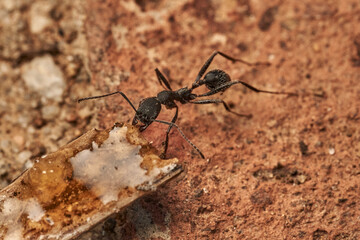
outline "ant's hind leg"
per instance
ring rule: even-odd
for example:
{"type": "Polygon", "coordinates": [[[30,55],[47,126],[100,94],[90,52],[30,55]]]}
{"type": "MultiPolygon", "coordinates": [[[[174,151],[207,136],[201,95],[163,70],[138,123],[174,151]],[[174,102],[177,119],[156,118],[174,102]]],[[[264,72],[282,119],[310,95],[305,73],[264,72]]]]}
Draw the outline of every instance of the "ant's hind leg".
{"type": "Polygon", "coordinates": [[[224,107],[226,110],[227,111],[240,117],[252,118],[251,117],[253,116],[250,114],[240,114],[233,111],[230,108],[225,101],[224,101],[220,99],[204,99],[206,100],[193,101],[189,103],[198,104],[213,104],[222,103],[224,107]]]}
{"type": "Polygon", "coordinates": [[[159,71],[157,67],[155,70],[155,71],[158,79],[160,83],[165,89],[173,91],[172,90],[172,89],[169,82],[168,81],[165,77],[160,71],[160,69],[159,71]]]}
{"type": "Polygon", "coordinates": [[[213,60],[214,58],[218,53],[218,51],[215,51],[207,60],[202,67],[199,72],[196,78],[195,83],[197,83],[201,78],[204,74],[213,60]]]}
{"type": "MultiPolygon", "coordinates": [[[[174,125],[170,125],[167,130],[166,134],[166,138],[164,142],[163,141],[164,149],[160,156],[161,158],[165,158],[166,156],[167,151],[168,147],[169,138],[169,134],[173,126],[174,125]]],[[[174,116],[171,122],[171,123],[175,123],[177,119],[178,115],[178,108],[176,105],[176,111],[174,116]]]]}
{"type": "Polygon", "coordinates": [[[259,62],[251,63],[241,59],[234,58],[219,51],[215,51],[208,59],[204,64],[198,74],[196,78],[195,83],[196,83],[199,81],[206,71],[216,55],[218,54],[230,61],[235,62],[240,62],[246,65],[251,66],[256,66],[263,65],[268,66],[271,64],[268,62],[259,62]]]}
{"type": "Polygon", "coordinates": [[[221,85],[206,93],[199,95],[198,96],[198,97],[202,97],[209,96],[213,95],[221,91],[223,91],[235,84],[241,84],[247,88],[255,92],[259,93],[278,94],[280,95],[283,94],[291,96],[297,96],[297,94],[295,93],[289,92],[273,91],[263,90],[256,88],[249,84],[245,82],[241,81],[232,81],[234,82],[229,82],[221,85]]]}

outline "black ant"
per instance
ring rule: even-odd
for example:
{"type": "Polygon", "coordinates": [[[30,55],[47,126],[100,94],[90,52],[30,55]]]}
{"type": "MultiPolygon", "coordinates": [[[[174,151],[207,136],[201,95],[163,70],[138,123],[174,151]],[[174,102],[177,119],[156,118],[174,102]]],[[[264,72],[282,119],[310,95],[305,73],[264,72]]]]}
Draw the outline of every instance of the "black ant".
{"type": "Polygon", "coordinates": [[[151,97],[141,100],[137,109],[134,106],[123,92],[119,91],[103,95],[84,98],[79,99],[78,102],[86,100],[106,97],[116,94],[120,94],[130,105],[134,109],[135,113],[132,123],[135,126],[139,121],[144,124],[140,126],[139,130],[144,131],[151,123],[156,122],[169,125],[166,134],[166,138],[163,143],[164,149],[160,157],[165,158],[168,146],[169,136],[170,131],[174,126],[178,130],[184,139],[200,154],[202,158],[205,158],[201,151],[190,141],[175,123],[178,116],[178,106],[176,105],[176,101],[182,104],[190,103],[195,104],[211,104],[222,103],[226,111],[237,115],[238,116],[250,118],[252,116],[237,113],[232,111],[229,107],[226,102],[220,99],[212,99],[194,100],[200,97],[210,96],[220,92],[223,92],[234,84],[241,84],[253,91],[274,94],[283,94],[294,95],[293,93],[268,91],[258,89],[242,81],[232,81],[229,75],[222,70],[218,69],[212,70],[207,73],[203,79],[201,79],[216,55],[218,54],[227,59],[233,62],[240,62],[249,66],[266,65],[271,65],[268,63],[260,63],[262,62],[250,63],[240,59],[236,59],[216,50],[204,64],[198,74],[191,88],[185,87],[175,91],[173,91],[168,81],[162,73],[156,68],[155,71],[159,82],[166,90],[159,92],[156,97],[151,97]],[[166,109],[177,109],[171,122],[156,119],[161,111],[161,105],[165,105],[166,109]],[[210,91],[200,95],[197,95],[191,92],[204,84],[210,91]]]}

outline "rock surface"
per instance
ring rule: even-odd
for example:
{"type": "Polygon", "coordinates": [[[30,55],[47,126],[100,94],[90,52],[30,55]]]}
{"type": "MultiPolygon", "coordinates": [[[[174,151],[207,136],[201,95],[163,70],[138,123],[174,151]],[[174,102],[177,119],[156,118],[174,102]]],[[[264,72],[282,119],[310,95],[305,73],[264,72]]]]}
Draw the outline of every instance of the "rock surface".
{"type": "MultiPolygon", "coordinates": [[[[360,7],[358,0],[281,1],[273,2],[256,0],[204,1],[187,0],[175,1],[108,0],[104,1],[56,0],[46,16],[52,19],[35,35],[29,27],[30,14],[33,4],[42,1],[4,1],[0,2],[0,23],[2,31],[0,38],[0,132],[1,186],[6,185],[22,171],[26,164],[22,158],[27,151],[32,152],[32,158],[53,151],[93,127],[107,128],[117,121],[130,122],[135,111],[119,96],[77,104],[75,99],[122,90],[137,107],[141,99],[152,96],[163,90],[153,70],[158,67],[169,80],[173,90],[191,85],[203,64],[214,50],[220,50],[232,56],[253,62],[268,61],[272,65],[252,67],[230,62],[217,56],[209,69],[223,68],[234,80],[240,79],[260,89],[297,92],[298,96],[258,94],[238,85],[213,98],[225,99],[232,111],[253,115],[252,119],[240,118],[225,111],[221,105],[179,105],[179,118],[177,123],[189,139],[197,145],[209,160],[201,160],[175,129],[170,135],[169,156],[180,158],[188,170],[179,180],[138,201],[125,211],[114,216],[78,239],[283,239],[359,239],[360,159],[359,101],[360,31],[358,27],[360,7]],[[41,96],[24,85],[21,68],[49,54],[64,76],[65,87],[60,101],[43,101],[41,96]],[[44,118],[42,110],[57,104],[61,110],[55,115],[44,118]]],[[[167,126],[154,123],[143,133],[159,147],[164,138],[167,126]]],[[[158,119],[171,120],[174,112],[163,109],[158,119]]],[[[199,89],[196,93],[206,92],[206,88],[199,89]]]]}
{"type": "Polygon", "coordinates": [[[47,55],[46,56],[38,57],[34,59],[29,63],[23,65],[22,73],[22,77],[26,85],[30,90],[35,92],[41,96],[45,98],[60,101],[62,100],[62,95],[64,91],[66,85],[64,77],[62,72],[60,68],[56,66],[51,56],[47,55]]]}

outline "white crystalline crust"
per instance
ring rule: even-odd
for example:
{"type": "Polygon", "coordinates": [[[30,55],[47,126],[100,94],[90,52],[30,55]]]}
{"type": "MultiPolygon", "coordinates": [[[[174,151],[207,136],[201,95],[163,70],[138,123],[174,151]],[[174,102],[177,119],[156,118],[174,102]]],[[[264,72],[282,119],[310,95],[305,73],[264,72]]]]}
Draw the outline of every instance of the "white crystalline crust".
{"type": "Polygon", "coordinates": [[[3,202],[2,211],[0,214],[0,221],[5,222],[6,220],[8,226],[8,230],[5,236],[4,235],[4,240],[15,240],[19,239],[19,240],[23,239],[22,234],[22,226],[19,219],[22,214],[27,214],[29,219],[36,222],[41,220],[45,213],[39,203],[33,198],[29,199],[26,201],[22,201],[15,198],[8,198],[3,202]]]}
{"type": "Polygon", "coordinates": [[[70,159],[74,170],[74,178],[79,180],[83,183],[100,198],[104,205],[112,201],[118,201],[118,190],[128,187],[135,187],[143,183],[152,181],[161,172],[169,172],[175,166],[167,166],[162,169],[155,168],[148,174],[140,165],[143,160],[139,153],[140,146],[129,144],[126,138],[127,127],[123,127],[121,128],[114,128],[109,134],[109,138],[99,147],[94,141],[92,144],[92,150],[85,150],[79,153],[74,157],[70,159]]]}
{"type": "Polygon", "coordinates": [[[51,55],[44,55],[46,56],[38,57],[34,58],[31,62],[23,65],[22,70],[22,78],[24,79],[25,83],[31,90],[36,92],[40,95],[48,99],[52,99],[60,102],[62,94],[65,88],[65,82],[63,74],[61,70],[55,63],[51,55]]]}

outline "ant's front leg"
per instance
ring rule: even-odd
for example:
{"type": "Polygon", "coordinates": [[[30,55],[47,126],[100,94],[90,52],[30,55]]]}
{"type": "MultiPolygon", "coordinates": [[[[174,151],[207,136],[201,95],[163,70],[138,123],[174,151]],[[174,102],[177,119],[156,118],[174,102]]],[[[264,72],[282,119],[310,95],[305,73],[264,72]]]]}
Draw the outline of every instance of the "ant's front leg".
{"type": "MultiPolygon", "coordinates": [[[[160,155],[161,158],[165,158],[166,157],[167,147],[168,149],[169,134],[173,126],[174,125],[169,125],[169,126],[166,133],[166,138],[164,142],[162,144],[164,145],[164,149],[162,153],[160,155]]],[[[174,116],[171,122],[174,123],[176,122],[178,115],[178,108],[176,105],[176,111],[174,116]]]]}
{"type": "Polygon", "coordinates": [[[203,154],[196,145],[195,145],[189,140],[178,126],[174,123],[161,120],[157,120],[155,119],[152,121],[164,124],[175,127],[186,141],[196,150],[203,159],[205,159],[205,156],[203,154]]]}

